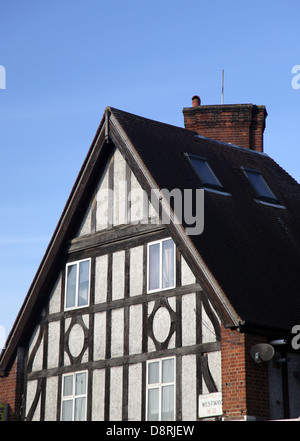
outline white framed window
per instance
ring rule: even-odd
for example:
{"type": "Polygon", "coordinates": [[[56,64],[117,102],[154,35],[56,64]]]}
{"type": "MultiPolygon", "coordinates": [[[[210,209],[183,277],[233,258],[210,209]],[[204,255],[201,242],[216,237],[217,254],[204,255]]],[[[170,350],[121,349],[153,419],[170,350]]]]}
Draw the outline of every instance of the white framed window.
{"type": "Polygon", "coordinates": [[[87,399],[87,371],[80,371],[80,372],[69,374],[64,374],[62,378],[62,396],[61,419],[63,421],[86,421],[87,399]]]}
{"type": "Polygon", "coordinates": [[[148,244],[147,263],[147,273],[148,277],[147,286],[147,291],[150,292],[168,289],[175,287],[175,245],[172,239],[168,238],[160,241],[154,242],[148,244]]]}
{"type": "Polygon", "coordinates": [[[90,259],[85,259],[87,260],[83,260],[67,264],[66,269],[66,276],[65,299],[65,310],[69,309],[80,308],[89,305],[90,281],[90,259]]]}
{"type": "Polygon", "coordinates": [[[175,357],[171,357],[167,358],[152,360],[147,362],[147,373],[146,386],[147,390],[146,397],[146,421],[174,421],[175,419],[175,357]]]}

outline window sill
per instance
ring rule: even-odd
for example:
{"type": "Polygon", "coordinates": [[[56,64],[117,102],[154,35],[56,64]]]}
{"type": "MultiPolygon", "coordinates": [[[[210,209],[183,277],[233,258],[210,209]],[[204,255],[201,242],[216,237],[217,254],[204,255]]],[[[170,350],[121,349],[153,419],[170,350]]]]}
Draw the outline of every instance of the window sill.
{"type": "Polygon", "coordinates": [[[79,306],[75,306],[67,307],[65,305],[64,310],[66,312],[76,310],[82,309],[84,308],[88,308],[90,306],[89,303],[84,305],[79,306]]]}
{"type": "Polygon", "coordinates": [[[286,209],[286,207],[280,204],[272,203],[264,201],[258,199],[254,199],[255,202],[259,204],[273,207],[281,209],[286,209]]]}
{"type": "Polygon", "coordinates": [[[151,290],[147,290],[147,294],[150,294],[159,292],[164,291],[171,290],[176,288],[175,284],[174,286],[172,286],[165,288],[160,288],[151,290]]]}
{"type": "Polygon", "coordinates": [[[232,196],[231,194],[225,191],[213,189],[212,188],[200,187],[206,191],[222,195],[227,196],[232,196]]]}

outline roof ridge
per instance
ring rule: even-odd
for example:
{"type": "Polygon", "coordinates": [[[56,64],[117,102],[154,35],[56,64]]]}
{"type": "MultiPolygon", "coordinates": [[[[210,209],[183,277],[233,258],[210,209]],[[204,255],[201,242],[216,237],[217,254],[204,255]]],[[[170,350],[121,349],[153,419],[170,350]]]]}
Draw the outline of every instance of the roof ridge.
{"type": "Polygon", "coordinates": [[[184,127],[179,126],[169,123],[163,122],[150,118],[133,113],[125,111],[109,106],[104,110],[109,110],[113,113],[118,113],[118,112],[123,114],[128,115],[137,119],[140,119],[148,121],[162,126],[162,125],[166,126],[191,133],[196,133],[196,132],[189,130],[184,127]]]}
{"type": "Polygon", "coordinates": [[[120,113],[124,115],[128,115],[138,120],[144,120],[150,123],[154,123],[161,126],[165,126],[182,131],[186,133],[193,134],[194,138],[198,139],[196,138],[207,140],[216,144],[222,145],[227,147],[231,147],[239,149],[244,152],[248,152],[256,154],[267,157],[269,157],[268,153],[252,150],[241,146],[235,145],[237,144],[228,143],[204,136],[200,134],[196,131],[188,129],[187,128],[168,123],[163,122],[150,118],[139,115],[126,111],[109,106],[104,110],[109,110],[115,114],[120,113]]]}

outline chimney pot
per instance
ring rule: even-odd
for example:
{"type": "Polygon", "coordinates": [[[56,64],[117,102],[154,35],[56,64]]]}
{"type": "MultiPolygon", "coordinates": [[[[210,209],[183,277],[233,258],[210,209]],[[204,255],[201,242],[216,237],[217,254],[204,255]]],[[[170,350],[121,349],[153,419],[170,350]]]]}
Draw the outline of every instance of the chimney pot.
{"type": "Polygon", "coordinates": [[[192,107],[196,107],[201,105],[201,100],[199,96],[195,95],[194,97],[193,95],[192,102],[192,107]]]}

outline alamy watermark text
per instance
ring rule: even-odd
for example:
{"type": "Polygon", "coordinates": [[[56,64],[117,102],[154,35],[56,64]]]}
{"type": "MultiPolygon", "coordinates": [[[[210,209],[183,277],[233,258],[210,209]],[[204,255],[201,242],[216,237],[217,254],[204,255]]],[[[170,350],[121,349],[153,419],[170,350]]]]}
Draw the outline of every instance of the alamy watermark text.
{"type": "Polygon", "coordinates": [[[149,198],[147,194],[142,188],[136,188],[128,191],[127,181],[120,181],[114,189],[107,188],[99,190],[97,198],[97,203],[103,224],[113,225],[116,218],[120,224],[125,224],[135,219],[142,223],[149,223],[153,224],[160,223],[167,225],[171,223],[176,224],[184,224],[187,235],[201,235],[204,229],[204,189],[172,189],[171,191],[167,189],[151,189],[151,194],[149,198]],[[148,201],[150,202],[153,210],[156,214],[149,219],[148,212],[148,201]]]}
{"type": "Polygon", "coordinates": [[[294,65],[292,68],[292,69],[291,73],[295,75],[294,76],[292,79],[291,84],[293,89],[296,90],[300,89],[300,65],[294,65]]]}
{"type": "Polygon", "coordinates": [[[6,89],[6,71],[4,67],[5,66],[0,65],[0,89],[6,89]]]}

